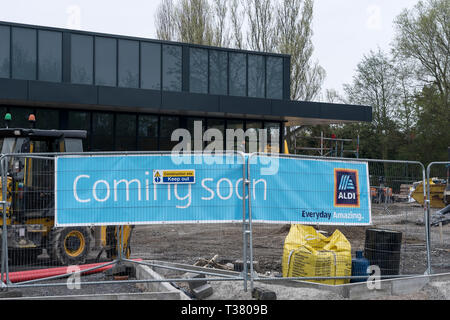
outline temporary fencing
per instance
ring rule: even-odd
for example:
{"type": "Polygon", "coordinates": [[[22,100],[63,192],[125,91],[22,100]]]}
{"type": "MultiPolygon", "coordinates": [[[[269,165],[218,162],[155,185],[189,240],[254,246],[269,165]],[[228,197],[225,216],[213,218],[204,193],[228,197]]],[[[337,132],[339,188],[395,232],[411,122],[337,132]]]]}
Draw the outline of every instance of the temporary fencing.
{"type": "MultiPolygon", "coordinates": [[[[410,197],[409,190],[402,193],[406,186],[412,186],[416,181],[425,182],[425,168],[420,162],[358,159],[327,158],[291,155],[278,155],[279,168],[275,176],[271,177],[272,183],[268,183],[266,192],[270,201],[264,202],[256,202],[250,197],[250,218],[252,222],[252,261],[257,262],[256,268],[269,266],[285,278],[300,279],[329,284],[338,284],[361,281],[368,278],[367,266],[358,272],[357,265],[363,263],[354,258],[358,255],[363,256],[369,266],[377,266],[372,271],[382,278],[387,278],[421,274],[428,268],[426,214],[424,208],[410,197]]],[[[250,183],[261,180],[260,168],[253,163],[265,159],[269,155],[259,154],[252,154],[248,162],[249,178],[250,183]]],[[[256,277],[252,280],[280,280],[276,272],[268,272],[265,277],[256,277]]]]}
{"type": "Polygon", "coordinates": [[[427,168],[427,199],[426,203],[430,218],[430,247],[429,254],[431,273],[446,273],[450,272],[450,188],[450,162],[431,162],[427,168]]]}
{"type": "MultiPolygon", "coordinates": [[[[187,272],[204,274],[208,281],[242,281],[245,291],[249,280],[252,289],[254,281],[278,281],[284,279],[306,280],[329,284],[339,284],[364,280],[368,275],[366,271],[355,268],[357,252],[362,251],[370,266],[378,266],[381,277],[400,277],[430,272],[429,217],[423,206],[413,201],[409,188],[418,182],[425,183],[425,169],[420,162],[332,158],[232,152],[208,154],[198,152],[175,155],[161,152],[108,153],[10,154],[1,156],[2,184],[2,236],[2,252],[1,279],[3,288],[67,285],[61,280],[74,274],[87,274],[104,271],[123,264],[144,265],[166,271],[165,278],[157,280],[129,279],[119,283],[164,282],[193,282],[201,280],[186,275],[187,272]],[[215,267],[194,271],[186,266],[215,267]],[[218,267],[230,272],[217,272],[218,267]]],[[[108,284],[112,281],[95,278],[80,284],[108,284]]]]}

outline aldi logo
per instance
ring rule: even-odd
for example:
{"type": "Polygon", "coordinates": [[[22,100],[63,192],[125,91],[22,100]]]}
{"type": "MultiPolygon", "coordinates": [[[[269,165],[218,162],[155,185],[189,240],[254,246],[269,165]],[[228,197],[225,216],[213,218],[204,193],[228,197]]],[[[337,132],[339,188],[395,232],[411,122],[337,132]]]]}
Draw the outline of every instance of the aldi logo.
{"type": "Polygon", "coordinates": [[[334,168],[334,205],[337,207],[360,208],[360,196],[358,181],[358,170],[334,168]]]}

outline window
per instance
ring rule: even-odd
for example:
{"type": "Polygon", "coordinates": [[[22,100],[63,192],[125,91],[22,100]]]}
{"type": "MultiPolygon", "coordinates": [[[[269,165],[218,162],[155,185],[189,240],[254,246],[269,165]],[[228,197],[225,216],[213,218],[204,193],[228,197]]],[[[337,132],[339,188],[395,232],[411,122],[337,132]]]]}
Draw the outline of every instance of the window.
{"type": "Polygon", "coordinates": [[[113,114],[105,113],[101,113],[94,112],[92,115],[92,132],[91,139],[92,143],[91,150],[94,151],[113,151],[114,146],[113,141],[114,140],[113,133],[114,133],[113,126],[113,114]]]}
{"type": "Polygon", "coordinates": [[[90,150],[90,146],[89,141],[90,141],[91,131],[90,124],[91,116],[89,112],[77,111],[68,111],[68,118],[67,129],[70,130],[83,130],[87,131],[87,139],[83,139],[83,150],[90,150]]]}
{"type": "Polygon", "coordinates": [[[210,50],[210,73],[209,78],[210,76],[210,93],[220,95],[227,95],[228,91],[228,74],[227,76],[228,68],[228,54],[224,51],[210,50]]]}
{"type": "Polygon", "coordinates": [[[116,86],[117,76],[117,60],[116,43],[116,39],[100,37],[95,37],[95,85],[112,86],[116,86]]]}
{"type": "Polygon", "coordinates": [[[163,90],[172,91],[181,91],[182,87],[182,50],[180,46],[168,45],[163,45],[163,90]]]}
{"type": "Polygon", "coordinates": [[[282,99],[283,95],[283,62],[282,58],[274,57],[267,57],[267,98],[274,99],[282,99]]]}
{"type": "Polygon", "coordinates": [[[161,116],[160,121],[160,142],[159,146],[161,151],[170,151],[177,143],[178,145],[178,141],[171,141],[171,138],[173,131],[179,128],[179,117],[165,116],[161,116]]]}
{"type": "MultiPolygon", "coordinates": [[[[224,150],[226,138],[225,140],[225,120],[223,119],[207,119],[207,129],[218,129],[221,133],[221,137],[211,137],[211,141],[205,141],[205,147],[209,145],[211,142],[215,141],[215,138],[219,139],[220,138],[222,143],[221,147],[223,151],[224,150]]],[[[217,142],[220,144],[220,141],[217,142]]]]}
{"type": "Polygon", "coordinates": [[[58,82],[62,82],[62,34],[59,32],[53,32],[40,30],[38,31],[39,41],[39,51],[38,58],[39,56],[38,67],[38,78],[43,81],[58,82]]]}
{"type": "Polygon", "coordinates": [[[266,122],[265,125],[265,129],[267,129],[268,140],[268,144],[272,147],[271,152],[273,152],[278,153],[280,149],[280,123],[274,122],[266,122]]]}
{"type": "Polygon", "coordinates": [[[50,130],[54,129],[58,129],[60,128],[59,123],[59,112],[58,110],[46,109],[38,109],[36,113],[36,128],[39,129],[46,129],[50,130]]]}
{"type": "Polygon", "coordinates": [[[147,89],[160,90],[161,88],[161,45],[153,43],[141,42],[141,88],[147,89]]]}
{"type": "Polygon", "coordinates": [[[241,129],[243,134],[244,132],[244,122],[241,120],[227,120],[227,130],[231,129],[235,131],[232,134],[227,134],[226,139],[226,148],[228,149],[230,148],[229,143],[232,143],[231,151],[232,150],[244,151],[243,146],[244,148],[244,141],[239,141],[237,137],[239,136],[237,131],[236,133],[236,129],[237,130],[241,129]]]}
{"type": "Polygon", "coordinates": [[[200,151],[204,150],[203,149],[203,138],[204,130],[206,122],[204,118],[203,118],[190,117],[186,118],[186,128],[189,132],[191,136],[191,150],[200,151]],[[200,129],[201,127],[201,129],[197,131],[197,136],[194,128],[195,122],[201,122],[200,129]]]}
{"type": "Polygon", "coordinates": [[[230,53],[229,56],[230,62],[230,66],[229,85],[230,95],[237,96],[246,96],[247,86],[247,80],[246,71],[247,67],[246,56],[245,54],[237,53],[230,53]]]}
{"type": "Polygon", "coordinates": [[[32,124],[28,121],[28,118],[30,114],[34,114],[34,110],[33,109],[25,108],[11,108],[10,111],[12,118],[9,128],[31,128],[32,124]]]}
{"type": "Polygon", "coordinates": [[[118,64],[119,70],[119,87],[138,88],[139,86],[139,42],[135,41],[123,40],[119,40],[119,59],[118,64]]]}
{"type": "Polygon", "coordinates": [[[18,28],[12,27],[12,77],[16,79],[31,80],[36,80],[36,59],[37,53],[36,46],[37,42],[36,37],[36,30],[24,28],[18,28]]]}
{"type": "Polygon", "coordinates": [[[139,115],[138,120],[138,150],[143,151],[158,151],[158,116],[148,115],[139,115]]]}
{"type": "Polygon", "coordinates": [[[197,93],[208,93],[208,51],[205,49],[190,48],[190,70],[189,68],[190,78],[189,82],[190,84],[190,92],[197,93]]]}
{"type": "Polygon", "coordinates": [[[252,97],[265,98],[265,57],[258,55],[248,55],[248,96],[252,97]]]}
{"type": "Polygon", "coordinates": [[[5,26],[0,26],[0,44],[1,42],[0,49],[0,78],[9,78],[10,76],[10,28],[5,26]]]}
{"type": "Polygon", "coordinates": [[[259,136],[260,131],[263,127],[263,125],[262,121],[246,121],[246,152],[248,153],[255,152],[264,151],[263,147],[264,141],[260,141],[259,136]]]}
{"type": "Polygon", "coordinates": [[[116,124],[115,129],[116,133],[115,138],[115,151],[136,151],[136,115],[132,114],[116,114],[116,124]]]}
{"type": "Polygon", "coordinates": [[[68,111],[68,122],[67,129],[70,130],[85,130],[89,131],[90,129],[90,113],[81,111],[68,111]]]}
{"type": "Polygon", "coordinates": [[[93,84],[93,37],[89,36],[72,34],[71,37],[71,82],[77,84],[93,84]]]}

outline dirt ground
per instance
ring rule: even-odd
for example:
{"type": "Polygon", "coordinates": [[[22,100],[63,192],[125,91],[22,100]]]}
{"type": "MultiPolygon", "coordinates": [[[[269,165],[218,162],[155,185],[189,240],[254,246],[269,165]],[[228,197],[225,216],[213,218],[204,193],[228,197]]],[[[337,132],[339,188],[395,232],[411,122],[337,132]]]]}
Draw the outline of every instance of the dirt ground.
{"type": "MultiPolygon", "coordinates": [[[[167,225],[137,226],[134,231],[132,242],[132,256],[138,258],[192,264],[196,263],[200,259],[210,259],[216,255],[220,256],[218,261],[231,262],[242,258],[242,249],[243,245],[242,226],[238,224],[188,224],[184,225],[167,225]]],[[[424,210],[420,205],[412,203],[393,203],[385,205],[373,205],[372,216],[373,224],[369,227],[341,226],[337,227],[327,226],[315,226],[329,237],[337,228],[344,234],[351,244],[353,256],[356,250],[364,250],[366,228],[379,228],[393,230],[402,232],[402,242],[400,268],[400,273],[405,275],[422,274],[426,271],[427,265],[425,230],[423,223],[424,210]]],[[[290,225],[255,224],[253,226],[253,238],[254,260],[258,262],[258,271],[263,274],[281,272],[281,263],[284,241],[289,231],[290,225]]],[[[442,239],[439,227],[431,227],[431,257],[433,273],[450,272],[450,224],[442,226],[442,239]]]]}
{"type": "MultiPolygon", "coordinates": [[[[210,259],[217,255],[217,261],[223,263],[242,260],[243,234],[242,224],[186,224],[182,225],[165,225],[135,226],[131,242],[132,250],[131,258],[182,263],[192,265],[202,259],[210,259]]],[[[423,275],[427,267],[425,232],[423,223],[424,211],[422,207],[413,203],[392,203],[385,205],[374,205],[372,209],[373,225],[365,227],[341,226],[343,227],[317,226],[315,227],[329,237],[337,228],[344,234],[351,244],[353,257],[356,250],[364,250],[365,234],[367,228],[382,228],[402,232],[402,241],[400,267],[400,275],[423,275]]],[[[256,270],[259,274],[278,276],[281,272],[281,263],[284,241],[289,231],[290,225],[264,224],[253,224],[253,237],[254,260],[257,261],[256,270]]],[[[431,260],[433,273],[441,273],[450,272],[450,223],[444,226],[431,228],[431,260]]],[[[62,287],[50,287],[21,289],[24,296],[87,294],[102,292],[140,292],[134,284],[120,284],[108,286],[83,286],[82,291],[69,291],[62,287]]],[[[257,285],[275,290],[279,299],[327,300],[344,298],[328,291],[305,288],[287,288],[274,283],[270,285],[264,284],[257,285]]],[[[411,300],[450,299],[450,282],[430,283],[419,292],[410,295],[385,297],[384,299],[407,299],[411,300]]],[[[225,282],[211,282],[215,293],[208,299],[251,299],[251,294],[243,292],[242,282],[225,282]]],[[[91,276],[83,277],[83,281],[102,281],[105,275],[99,274],[91,276]]],[[[41,267],[47,262],[45,254],[39,258],[41,267]]],[[[188,285],[177,283],[182,287],[188,285]]],[[[13,265],[10,271],[15,271],[13,265]]]]}

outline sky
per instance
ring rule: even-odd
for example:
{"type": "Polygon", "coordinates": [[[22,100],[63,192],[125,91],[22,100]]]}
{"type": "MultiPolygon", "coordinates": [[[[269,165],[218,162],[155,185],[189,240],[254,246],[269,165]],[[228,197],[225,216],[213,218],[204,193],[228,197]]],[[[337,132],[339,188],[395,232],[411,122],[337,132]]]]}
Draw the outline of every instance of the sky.
{"type": "MultiPolygon", "coordinates": [[[[363,56],[373,50],[381,49],[388,52],[394,36],[393,20],[405,8],[412,8],[419,0],[315,0],[313,27],[314,35],[312,40],[315,49],[313,58],[326,70],[327,75],[322,89],[334,89],[343,94],[343,84],[351,82],[358,63],[362,60],[363,56]]],[[[46,26],[141,37],[148,38],[156,38],[154,18],[159,1],[138,0],[15,0],[0,0],[0,21],[4,21],[46,26]]]]}

